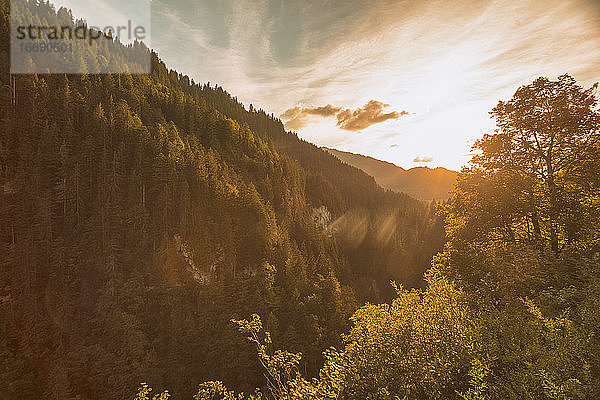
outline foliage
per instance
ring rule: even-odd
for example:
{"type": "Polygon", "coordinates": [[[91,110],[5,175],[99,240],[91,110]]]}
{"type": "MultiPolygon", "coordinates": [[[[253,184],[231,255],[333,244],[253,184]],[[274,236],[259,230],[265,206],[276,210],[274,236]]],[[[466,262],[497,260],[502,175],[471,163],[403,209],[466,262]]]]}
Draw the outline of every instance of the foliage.
{"type": "Polygon", "coordinates": [[[152,395],[153,388],[149,387],[147,383],[141,383],[139,389],[138,387],[138,392],[133,400],[167,400],[171,397],[167,391],[152,395]]]}
{"type": "Polygon", "coordinates": [[[465,386],[465,377],[474,354],[473,331],[474,327],[464,294],[433,269],[427,274],[428,286],[424,291],[398,289],[398,297],[389,305],[368,305],[358,310],[352,318],[353,327],[345,339],[347,343],[345,353],[349,360],[351,374],[345,389],[348,398],[381,399],[392,398],[446,398],[465,386]]]}
{"type": "Polygon", "coordinates": [[[485,136],[475,144],[476,153],[470,166],[461,173],[453,198],[446,206],[449,241],[444,252],[437,256],[435,262],[442,271],[466,289],[471,306],[481,311],[480,333],[482,350],[489,357],[488,394],[491,398],[594,398],[598,396],[598,374],[595,335],[598,325],[595,317],[600,311],[593,299],[597,280],[600,224],[598,220],[600,189],[598,178],[600,141],[600,116],[595,95],[597,85],[583,90],[570,75],[562,75],[555,82],[543,77],[518,89],[512,99],[498,104],[491,113],[498,125],[497,133],[485,136]]]}
{"type": "MultiPolygon", "coordinates": [[[[485,386],[483,367],[475,357],[476,349],[473,337],[475,330],[464,293],[436,272],[432,270],[428,275],[429,286],[423,291],[419,289],[407,290],[398,287],[397,296],[390,305],[365,305],[352,316],[353,327],[344,338],[345,346],[341,351],[332,348],[324,353],[326,361],[317,378],[308,380],[300,374],[298,367],[302,354],[272,349],[272,340],[269,332],[263,332],[260,318],[255,314],[248,320],[234,321],[240,332],[255,345],[260,362],[265,372],[267,394],[257,393],[258,398],[283,399],[390,399],[449,398],[459,390],[469,390],[467,396],[483,393],[485,386]],[[471,382],[473,387],[469,389],[468,374],[474,375],[471,382]]],[[[243,395],[235,395],[218,382],[206,382],[201,387],[197,398],[242,399],[243,395]]]]}

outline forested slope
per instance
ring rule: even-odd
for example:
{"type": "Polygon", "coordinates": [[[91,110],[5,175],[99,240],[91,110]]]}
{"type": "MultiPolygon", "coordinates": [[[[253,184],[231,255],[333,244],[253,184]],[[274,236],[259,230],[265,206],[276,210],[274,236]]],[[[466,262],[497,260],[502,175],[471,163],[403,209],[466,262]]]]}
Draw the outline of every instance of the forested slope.
{"type": "MultiPolygon", "coordinates": [[[[408,290],[398,286],[396,297],[390,303],[364,305],[351,316],[352,325],[341,347],[324,350],[326,361],[317,378],[310,380],[300,367],[301,354],[274,346],[259,315],[231,322],[254,346],[266,378],[263,387],[251,394],[237,394],[218,380],[201,383],[194,400],[292,400],[361,399],[378,400],[407,399],[517,400],[522,399],[557,400],[573,399],[592,400],[600,398],[600,115],[597,96],[598,83],[584,90],[569,74],[553,80],[541,77],[518,89],[510,100],[500,101],[491,113],[498,127],[494,134],[486,134],[476,142],[470,166],[461,171],[452,198],[444,207],[449,242],[435,258],[426,276],[427,288],[408,290]]],[[[144,400],[152,390],[143,383],[135,400],[144,400]]],[[[165,399],[169,394],[158,389],[152,393],[165,399]]]]}
{"type": "MultiPolygon", "coordinates": [[[[250,390],[263,382],[252,349],[232,331],[228,320],[259,312],[279,344],[305,353],[301,369],[311,376],[322,365],[321,349],[338,344],[353,311],[366,300],[379,301],[391,296],[390,278],[414,287],[422,284],[422,273],[444,240],[441,224],[428,206],[407,196],[384,191],[370,177],[283,129],[282,122],[261,110],[243,106],[220,87],[195,83],[188,77],[169,70],[153,52],[151,75],[97,75],[92,64],[83,66],[89,73],[81,75],[8,75],[8,3],[1,0],[1,17],[0,187],[0,391],[8,399],[128,398],[143,377],[184,397],[194,393],[198,382],[219,377],[238,389],[250,390]]],[[[26,9],[46,25],[72,23],[70,15],[43,2],[27,2],[26,9]]],[[[141,44],[125,46],[115,42],[109,54],[118,58],[120,52],[149,51],[141,44]]]]}

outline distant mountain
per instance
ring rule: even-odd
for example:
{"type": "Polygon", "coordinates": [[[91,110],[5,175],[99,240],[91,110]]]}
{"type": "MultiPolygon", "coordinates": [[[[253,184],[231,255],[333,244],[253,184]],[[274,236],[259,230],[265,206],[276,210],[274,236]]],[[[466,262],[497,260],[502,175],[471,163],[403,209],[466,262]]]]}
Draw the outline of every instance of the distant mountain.
{"type": "Polygon", "coordinates": [[[427,167],[416,167],[407,170],[394,164],[363,155],[340,151],[335,149],[323,148],[343,162],[360,169],[374,177],[377,183],[384,188],[400,192],[406,193],[413,197],[423,200],[444,200],[450,197],[450,192],[457,176],[457,172],[440,167],[432,169],[427,167]]]}

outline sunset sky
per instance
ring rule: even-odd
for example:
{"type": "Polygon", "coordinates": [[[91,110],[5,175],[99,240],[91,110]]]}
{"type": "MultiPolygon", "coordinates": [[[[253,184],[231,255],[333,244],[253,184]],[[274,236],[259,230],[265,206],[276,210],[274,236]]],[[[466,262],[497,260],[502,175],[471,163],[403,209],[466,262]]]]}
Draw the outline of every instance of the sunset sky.
{"type": "MultiPolygon", "coordinates": [[[[568,72],[586,86],[600,79],[600,1],[584,0],[495,1],[475,0],[438,1],[288,0],[153,0],[152,5],[152,46],[170,67],[189,75],[197,81],[221,85],[241,101],[280,115],[289,129],[297,130],[300,136],[316,144],[368,155],[408,168],[419,165],[440,166],[457,169],[467,161],[470,144],[484,133],[494,131],[488,112],[500,99],[509,99],[517,87],[543,75],[552,78],[568,72]]],[[[65,4],[90,20],[110,17],[103,4],[118,3],[113,0],[96,1],[92,4],[83,0],[62,0],[55,3],[65,4]]]]}

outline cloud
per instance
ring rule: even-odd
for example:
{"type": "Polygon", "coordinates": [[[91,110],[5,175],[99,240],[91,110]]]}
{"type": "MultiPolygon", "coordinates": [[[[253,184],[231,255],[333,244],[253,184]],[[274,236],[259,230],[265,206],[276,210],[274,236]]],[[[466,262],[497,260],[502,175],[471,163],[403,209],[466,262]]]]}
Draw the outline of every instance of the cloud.
{"type": "Polygon", "coordinates": [[[390,105],[374,100],[370,100],[363,108],[358,108],[353,111],[347,109],[342,111],[337,114],[338,125],[340,128],[345,130],[356,131],[364,129],[372,125],[391,119],[397,119],[404,115],[408,115],[407,111],[384,113],[382,110],[390,105]]]}
{"type": "MultiPolygon", "coordinates": [[[[307,115],[301,113],[301,111],[285,122],[285,128],[292,130],[298,130],[302,128],[307,124],[308,120],[308,119],[307,115]]],[[[286,118],[284,115],[288,114],[289,109],[281,115],[281,118],[285,120],[286,118]]]]}
{"type": "Polygon", "coordinates": [[[329,104],[328,105],[319,107],[312,107],[302,108],[297,106],[289,109],[280,115],[282,119],[289,119],[296,118],[302,115],[316,115],[325,117],[332,116],[338,113],[341,109],[341,107],[336,107],[329,104]]]}
{"type": "Polygon", "coordinates": [[[428,156],[423,156],[425,157],[415,157],[413,160],[414,163],[428,163],[433,161],[433,158],[428,156]]]}
{"type": "Polygon", "coordinates": [[[340,111],[342,107],[336,107],[329,104],[321,107],[317,107],[304,110],[308,113],[312,115],[319,115],[325,117],[334,115],[340,111]]]}
{"type": "Polygon", "coordinates": [[[285,126],[289,129],[299,129],[305,126],[308,121],[308,116],[312,115],[324,117],[328,117],[336,115],[337,113],[341,111],[341,107],[337,107],[329,104],[328,105],[319,107],[307,107],[303,108],[298,106],[289,109],[280,115],[281,119],[286,120],[285,126]]]}
{"type": "Polygon", "coordinates": [[[286,110],[280,116],[280,118],[284,120],[288,120],[292,119],[296,117],[302,113],[302,108],[301,108],[297,106],[286,110]]]}
{"type": "Polygon", "coordinates": [[[353,131],[361,130],[378,123],[391,119],[397,119],[409,113],[406,111],[384,113],[383,108],[390,106],[376,100],[371,100],[361,108],[358,108],[354,110],[346,109],[329,104],[319,107],[301,107],[297,106],[287,110],[280,115],[281,119],[285,120],[285,126],[289,129],[299,129],[305,126],[308,122],[308,117],[312,115],[316,116],[325,117],[337,116],[337,124],[341,129],[353,131]]]}

